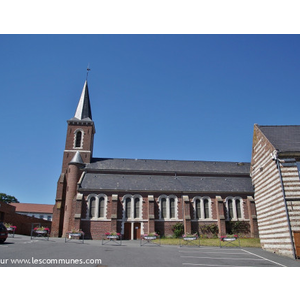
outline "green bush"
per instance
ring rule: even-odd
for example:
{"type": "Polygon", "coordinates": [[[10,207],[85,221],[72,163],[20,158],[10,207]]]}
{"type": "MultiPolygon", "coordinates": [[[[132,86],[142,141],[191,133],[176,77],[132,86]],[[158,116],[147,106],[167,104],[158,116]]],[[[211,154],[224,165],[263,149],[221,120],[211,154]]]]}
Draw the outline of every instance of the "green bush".
{"type": "Polygon", "coordinates": [[[172,230],[174,233],[174,237],[176,238],[181,237],[184,232],[184,227],[183,223],[177,223],[173,226],[172,230]]]}
{"type": "Polygon", "coordinates": [[[231,221],[226,223],[226,229],[227,233],[232,234],[245,235],[245,236],[250,233],[250,225],[248,222],[242,221],[231,221]]]}
{"type": "Polygon", "coordinates": [[[200,235],[204,236],[205,237],[217,237],[218,233],[219,233],[219,229],[217,224],[207,224],[205,225],[200,225],[199,228],[200,235]]]}

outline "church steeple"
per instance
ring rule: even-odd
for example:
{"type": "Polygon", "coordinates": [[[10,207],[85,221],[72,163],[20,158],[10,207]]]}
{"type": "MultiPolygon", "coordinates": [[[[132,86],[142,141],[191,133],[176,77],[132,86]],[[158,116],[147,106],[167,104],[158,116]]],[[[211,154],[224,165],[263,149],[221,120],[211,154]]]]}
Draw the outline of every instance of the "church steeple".
{"type": "Polygon", "coordinates": [[[91,107],[90,103],[88,87],[87,79],[84,84],[83,88],[78,104],[74,117],[75,118],[79,120],[84,120],[91,121],[92,119],[91,107]]]}
{"type": "Polygon", "coordinates": [[[84,84],[74,117],[67,121],[68,125],[66,143],[64,154],[63,165],[63,170],[65,170],[71,160],[76,152],[79,151],[81,158],[84,163],[90,163],[92,157],[93,147],[93,143],[95,131],[94,121],[93,123],[87,80],[85,80],[84,84]]]}
{"type": "Polygon", "coordinates": [[[56,203],[53,213],[53,218],[54,222],[52,228],[52,236],[58,236],[65,235],[67,231],[73,228],[80,228],[79,220],[74,217],[77,213],[78,207],[82,207],[77,203],[77,187],[78,181],[83,171],[84,165],[91,162],[93,151],[93,143],[95,131],[94,123],[92,120],[92,116],[88,89],[87,80],[86,80],[80,97],[74,117],[67,121],[68,125],[67,131],[65,148],[63,156],[62,169],[60,177],[57,184],[56,203]]]}

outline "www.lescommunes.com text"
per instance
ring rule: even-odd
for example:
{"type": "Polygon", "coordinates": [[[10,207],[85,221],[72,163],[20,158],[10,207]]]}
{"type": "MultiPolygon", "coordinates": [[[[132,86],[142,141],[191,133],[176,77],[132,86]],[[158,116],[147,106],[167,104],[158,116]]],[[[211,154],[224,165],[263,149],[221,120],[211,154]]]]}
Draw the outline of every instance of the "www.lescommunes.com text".
{"type": "Polygon", "coordinates": [[[17,264],[34,265],[80,265],[84,264],[88,265],[95,264],[102,264],[102,260],[100,259],[85,259],[69,258],[65,259],[61,258],[58,259],[54,258],[47,258],[49,259],[43,258],[37,258],[31,257],[31,259],[18,259],[20,258],[8,259],[9,258],[0,259],[0,265],[8,264],[19,265],[17,264]]]}

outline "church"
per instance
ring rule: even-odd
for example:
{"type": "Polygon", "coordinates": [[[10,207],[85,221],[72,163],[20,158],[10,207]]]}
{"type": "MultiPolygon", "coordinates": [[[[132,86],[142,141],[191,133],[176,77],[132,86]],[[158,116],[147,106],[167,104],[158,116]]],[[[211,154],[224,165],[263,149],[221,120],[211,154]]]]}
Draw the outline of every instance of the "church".
{"type": "Polygon", "coordinates": [[[67,121],[66,143],[63,157],[61,173],[57,185],[56,198],[53,211],[52,236],[63,237],[72,229],[81,229],[87,239],[101,239],[106,232],[117,232],[121,234],[123,239],[131,240],[140,238],[143,234],[155,232],[162,236],[169,236],[174,234],[174,224],[183,224],[185,233],[212,234],[221,236],[231,231],[231,227],[238,224],[244,228],[243,235],[250,237],[258,237],[258,229],[253,187],[250,175],[250,162],[196,161],[172,160],[99,158],[93,156],[93,142],[96,131],[92,113],[87,79],[83,87],[74,116],[67,121]]]}

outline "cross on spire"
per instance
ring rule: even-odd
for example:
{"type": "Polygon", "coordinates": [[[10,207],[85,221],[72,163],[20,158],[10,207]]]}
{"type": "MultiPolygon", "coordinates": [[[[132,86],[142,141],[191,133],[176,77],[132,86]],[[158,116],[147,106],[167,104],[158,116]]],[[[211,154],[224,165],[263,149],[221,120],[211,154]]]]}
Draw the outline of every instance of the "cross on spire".
{"type": "Polygon", "coordinates": [[[87,67],[86,82],[88,78],[88,73],[91,69],[89,67],[89,63],[87,67]]]}

